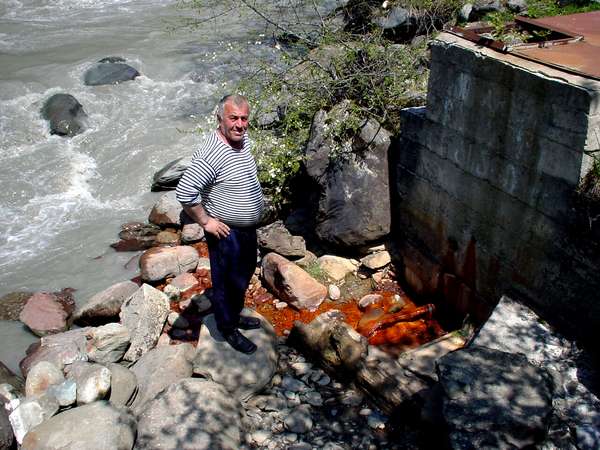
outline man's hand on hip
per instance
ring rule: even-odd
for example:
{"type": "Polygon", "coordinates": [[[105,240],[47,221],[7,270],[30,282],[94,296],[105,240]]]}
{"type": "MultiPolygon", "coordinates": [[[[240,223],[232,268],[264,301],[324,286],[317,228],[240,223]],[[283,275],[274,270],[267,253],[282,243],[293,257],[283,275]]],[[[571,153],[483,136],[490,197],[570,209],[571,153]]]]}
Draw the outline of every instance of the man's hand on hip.
{"type": "Polygon", "coordinates": [[[207,221],[201,224],[205,231],[213,235],[218,238],[226,237],[230,234],[230,229],[228,225],[215,218],[209,217],[207,221]]]}

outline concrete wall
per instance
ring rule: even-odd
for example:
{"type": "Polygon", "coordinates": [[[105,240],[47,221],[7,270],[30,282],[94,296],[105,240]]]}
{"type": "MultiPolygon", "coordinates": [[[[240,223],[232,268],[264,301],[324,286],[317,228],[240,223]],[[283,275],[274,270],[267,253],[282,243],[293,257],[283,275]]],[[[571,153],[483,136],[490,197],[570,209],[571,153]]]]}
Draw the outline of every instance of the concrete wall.
{"type": "Polygon", "coordinates": [[[433,45],[427,107],[407,109],[403,113],[402,133],[391,149],[393,193],[393,233],[396,250],[404,265],[405,278],[417,292],[427,295],[443,295],[462,313],[483,320],[493,304],[506,292],[516,293],[548,320],[568,327],[584,337],[591,337],[593,325],[600,325],[600,284],[598,252],[590,251],[590,241],[574,226],[572,197],[581,177],[591,167],[591,159],[583,151],[600,148],[600,83],[480,47],[452,35],[442,34],[433,45]]]}

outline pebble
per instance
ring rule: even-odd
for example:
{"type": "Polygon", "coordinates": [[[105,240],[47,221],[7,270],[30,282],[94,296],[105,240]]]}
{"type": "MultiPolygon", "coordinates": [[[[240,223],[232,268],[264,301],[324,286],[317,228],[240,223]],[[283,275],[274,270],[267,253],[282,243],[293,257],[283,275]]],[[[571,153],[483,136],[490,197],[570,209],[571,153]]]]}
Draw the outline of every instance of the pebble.
{"type": "Polygon", "coordinates": [[[313,406],[322,406],[323,404],[323,400],[321,394],[315,391],[312,391],[305,394],[305,398],[306,402],[313,406]]]}
{"type": "Polygon", "coordinates": [[[372,410],[368,408],[364,408],[359,411],[359,415],[364,416],[368,416],[372,414],[372,410]]]}
{"type": "Polygon", "coordinates": [[[288,376],[284,376],[282,380],[281,385],[282,388],[286,390],[295,392],[299,392],[303,391],[307,389],[307,386],[301,381],[288,376]]]}
{"type": "Polygon", "coordinates": [[[302,376],[310,373],[312,368],[312,364],[311,363],[303,362],[296,362],[292,364],[291,365],[291,366],[294,370],[297,376],[302,376]]]}
{"type": "Polygon", "coordinates": [[[288,304],[286,302],[278,301],[274,303],[274,305],[277,310],[281,310],[285,308],[287,308],[288,304]]]}
{"type": "Polygon", "coordinates": [[[331,378],[327,375],[322,376],[317,382],[318,385],[323,386],[329,385],[331,381],[331,378]]]}
{"type": "Polygon", "coordinates": [[[269,440],[270,435],[271,434],[263,430],[258,430],[251,434],[250,440],[255,443],[259,445],[263,445],[268,438],[269,440]]]}
{"type": "Polygon", "coordinates": [[[333,284],[330,284],[328,288],[328,294],[330,299],[332,300],[336,300],[340,299],[341,295],[341,291],[340,291],[339,287],[333,284]]]}

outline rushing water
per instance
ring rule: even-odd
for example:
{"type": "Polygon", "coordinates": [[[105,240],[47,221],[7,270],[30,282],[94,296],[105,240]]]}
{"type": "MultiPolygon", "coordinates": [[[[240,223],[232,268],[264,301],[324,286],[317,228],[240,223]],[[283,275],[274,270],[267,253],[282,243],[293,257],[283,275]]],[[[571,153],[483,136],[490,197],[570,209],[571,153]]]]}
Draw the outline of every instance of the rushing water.
{"type": "Polygon", "coordinates": [[[137,264],[125,265],[135,254],[114,252],[108,245],[116,240],[121,223],[136,220],[144,221],[160,193],[149,193],[152,175],[167,162],[191,153],[200,136],[192,132],[199,122],[210,123],[214,104],[261,56],[273,55],[278,51],[267,44],[260,21],[248,12],[240,11],[235,22],[229,17],[206,22],[193,31],[170,31],[192,13],[178,8],[175,2],[162,0],[0,0],[0,295],[17,290],[51,291],[74,286],[78,301],[112,284],[137,275],[137,264]],[[89,117],[87,131],[72,138],[50,136],[48,124],[40,116],[40,109],[46,99],[58,92],[70,93],[78,99],[89,117]],[[122,56],[143,75],[133,81],[111,86],[85,86],[82,82],[84,71],[105,56],[122,56]]]}

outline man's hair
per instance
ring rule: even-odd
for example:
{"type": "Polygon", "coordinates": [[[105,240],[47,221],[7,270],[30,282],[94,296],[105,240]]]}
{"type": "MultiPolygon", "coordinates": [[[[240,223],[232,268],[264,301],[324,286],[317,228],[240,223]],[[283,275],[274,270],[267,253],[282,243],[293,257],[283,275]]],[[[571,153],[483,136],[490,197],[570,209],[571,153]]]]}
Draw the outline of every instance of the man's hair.
{"type": "Polygon", "coordinates": [[[216,114],[219,120],[223,119],[224,107],[225,103],[230,102],[239,107],[245,105],[249,105],[247,98],[245,96],[238,94],[228,94],[221,98],[222,99],[218,102],[216,114]]]}

